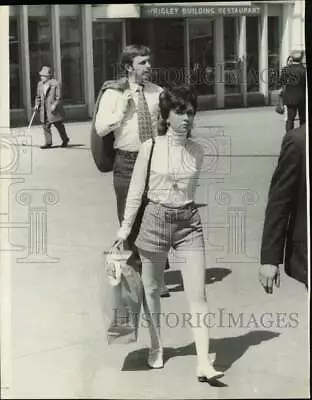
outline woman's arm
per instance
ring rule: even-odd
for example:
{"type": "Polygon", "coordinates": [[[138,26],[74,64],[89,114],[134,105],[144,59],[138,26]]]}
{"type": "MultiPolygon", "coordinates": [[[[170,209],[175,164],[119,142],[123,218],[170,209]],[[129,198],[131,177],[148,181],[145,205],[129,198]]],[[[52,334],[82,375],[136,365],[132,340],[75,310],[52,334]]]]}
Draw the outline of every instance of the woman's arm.
{"type": "Polygon", "coordinates": [[[142,201],[142,197],[144,192],[146,181],[148,164],[150,153],[152,146],[152,140],[150,139],[145,142],[141,145],[139,153],[134,167],[128,192],[125,210],[124,217],[121,227],[118,232],[118,239],[126,240],[131,231],[133,225],[142,201]]]}

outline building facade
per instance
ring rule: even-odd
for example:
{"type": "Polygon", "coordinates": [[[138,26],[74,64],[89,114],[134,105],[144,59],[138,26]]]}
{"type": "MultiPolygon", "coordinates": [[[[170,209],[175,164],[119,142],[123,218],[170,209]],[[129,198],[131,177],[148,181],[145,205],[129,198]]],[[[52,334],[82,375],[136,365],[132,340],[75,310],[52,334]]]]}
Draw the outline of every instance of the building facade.
{"type": "Polygon", "coordinates": [[[12,126],[27,124],[31,117],[39,71],[42,65],[52,65],[56,79],[62,81],[64,101],[68,120],[88,120],[91,116],[98,91],[105,80],[120,76],[118,61],[120,53],[125,45],[132,43],[148,45],[153,51],[153,80],[162,86],[171,81],[192,83],[199,93],[199,108],[205,109],[267,105],[272,104],[276,95],[278,74],[291,51],[305,50],[305,30],[304,23],[305,5],[304,0],[287,1],[251,1],[225,2],[125,4],[10,5],[9,27],[10,61],[10,117],[12,126]]]}

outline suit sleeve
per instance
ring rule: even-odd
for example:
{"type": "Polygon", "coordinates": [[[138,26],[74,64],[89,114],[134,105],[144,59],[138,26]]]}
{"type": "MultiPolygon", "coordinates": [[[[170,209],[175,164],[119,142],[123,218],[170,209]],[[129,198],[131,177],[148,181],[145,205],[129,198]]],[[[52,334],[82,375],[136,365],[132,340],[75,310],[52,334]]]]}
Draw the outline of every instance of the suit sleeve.
{"type": "Polygon", "coordinates": [[[283,140],[280,154],[277,165],[272,177],[270,185],[267,204],[266,208],[261,247],[261,254],[260,261],[262,265],[267,264],[278,265],[283,263],[284,248],[289,219],[292,213],[297,194],[300,179],[301,163],[301,154],[299,148],[290,134],[286,134],[283,140]]]}
{"type": "Polygon", "coordinates": [[[124,115],[124,113],[119,101],[122,95],[120,91],[109,89],[107,89],[103,94],[100,100],[98,110],[96,114],[95,121],[95,130],[99,136],[105,136],[120,126],[124,115]]]}
{"type": "Polygon", "coordinates": [[[62,98],[62,92],[61,83],[59,82],[56,83],[55,94],[55,98],[54,105],[57,106],[58,106],[62,98]]]}
{"type": "Polygon", "coordinates": [[[286,85],[287,81],[288,70],[287,67],[283,67],[281,71],[279,82],[279,87],[281,88],[286,85]]]}

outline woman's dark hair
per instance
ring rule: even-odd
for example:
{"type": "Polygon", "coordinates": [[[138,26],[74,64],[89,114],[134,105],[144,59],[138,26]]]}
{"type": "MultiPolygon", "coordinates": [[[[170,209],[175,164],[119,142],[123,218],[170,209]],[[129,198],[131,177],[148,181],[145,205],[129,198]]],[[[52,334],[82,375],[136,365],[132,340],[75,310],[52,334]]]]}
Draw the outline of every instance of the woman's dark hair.
{"type": "Polygon", "coordinates": [[[150,48],[147,47],[142,45],[133,44],[128,46],[127,46],[122,53],[120,59],[120,65],[124,72],[126,71],[125,69],[126,65],[128,65],[132,66],[133,62],[133,59],[137,56],[151,56],[151,52],[150,48]]]}
{"type": "Polygon", "coordinates": [[[293,61],[293,59],[292,55],[289,55],[287,59],[286,65],[287,63],[288,65],[290,61],[293,61]]]}
{"type": "MultiPolygon", "coordinates": [[[[170,110],[181,112],[185,111],[191,104],[195,116],[197,109],[197,94],[191,86],[185,85],[180,85],[178,86],[173,86],[165,88],[164,91],[160,93],[159,100],[160,115],[159,124],[159,135],[163,135],[166,134],[168,127],[167,121],[169,114],[170,110]]],[[[190,136],[190,133],[187,135],[190,136]]]]}

